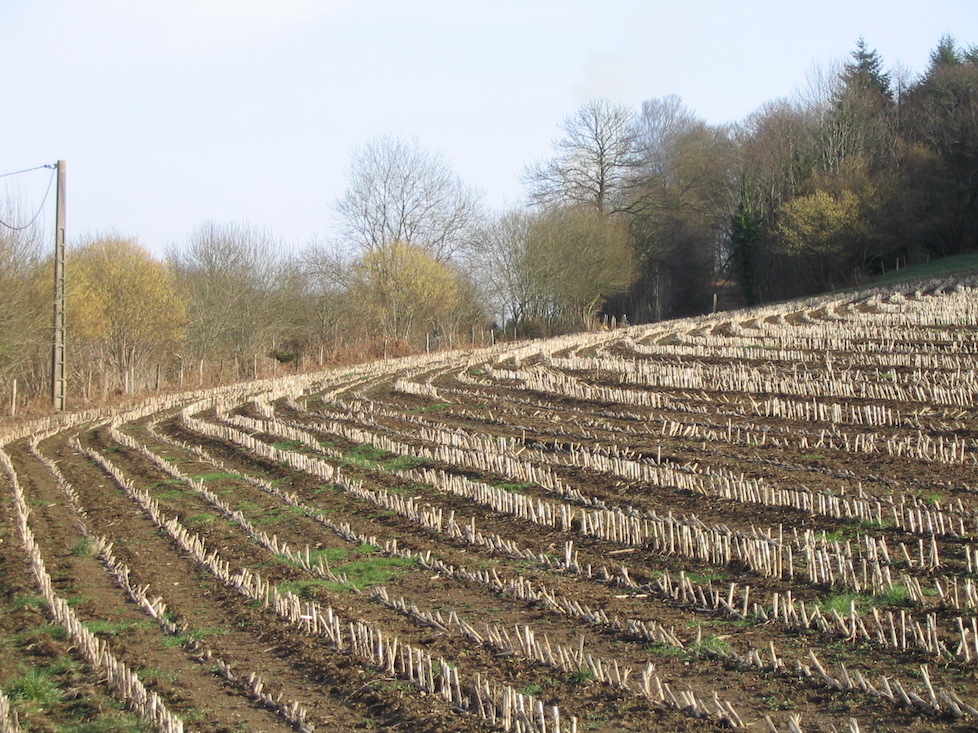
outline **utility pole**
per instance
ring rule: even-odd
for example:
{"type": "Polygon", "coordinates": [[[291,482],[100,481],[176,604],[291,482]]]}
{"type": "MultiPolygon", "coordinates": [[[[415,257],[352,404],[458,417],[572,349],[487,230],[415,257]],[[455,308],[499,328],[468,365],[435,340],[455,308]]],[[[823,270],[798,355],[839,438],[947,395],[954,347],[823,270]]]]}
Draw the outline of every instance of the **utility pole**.
{"type": "Polygon", "coordinates": [[[65,410],[65,291],[65,194],[66,190],[65,161],[59,160],[57,164],[57,189],[55,243],[55,268],[52,364],[52,390],[53,408],[57,413],[65,410]]]}

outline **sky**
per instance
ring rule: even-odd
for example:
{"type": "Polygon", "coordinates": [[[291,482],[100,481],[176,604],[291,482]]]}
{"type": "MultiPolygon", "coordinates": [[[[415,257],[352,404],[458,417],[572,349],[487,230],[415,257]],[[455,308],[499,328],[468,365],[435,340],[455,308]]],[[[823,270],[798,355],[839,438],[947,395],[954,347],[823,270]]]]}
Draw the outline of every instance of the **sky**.
{"type": "Polygon", "coordinates": [[[974,0],[441,0],[0,0],[0,218],[19,225],[40,211],[39,222],[52,227],[54,193],[45,198],[52,171],[43,169],[13,176],[3,174],[64,160],[66,164],[66,226],[68,246],[105,233],[135,238],[158,256],[182,247],[206,221],[265,229],[289,249],[333,240],[340,229],[334,204],[344,193],[354,150],[383,136],[401,137],[443,157],[466,184],[482,192],[487,208],[499,210],[523,204],[525,166],[549,158],[562,121],[590,99],[604,99],[638,109],[644,100],[676,94],[695,115],[711,124],[737,123],[772,100],[798,95],[814,71],[845,61],[861,36],[888,66],[920,74],[942,35],[951,34],[962,47],[978,43],[978,3],[974,0]]]}

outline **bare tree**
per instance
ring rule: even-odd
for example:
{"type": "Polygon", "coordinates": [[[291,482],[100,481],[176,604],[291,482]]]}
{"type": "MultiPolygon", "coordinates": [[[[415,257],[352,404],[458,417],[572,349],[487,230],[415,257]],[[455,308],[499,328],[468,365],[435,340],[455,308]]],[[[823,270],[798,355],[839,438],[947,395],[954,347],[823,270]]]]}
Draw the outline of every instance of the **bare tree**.
{"type": "Polygon", "coordinates": [[[342,219],[344,237],[357,249],[370,252],[399,241],[420,248],[439,261],[446,261],[463,246],[470,228],[478,214],[479,196],[462,182],[440,155],[422,149],[416,141],[408,142],[397,138],[383,137],[366,144],[354,153],[346,192],[335,205],[342,219]]]}
{"type": "MultiPolygon", "coordinates": [[[[38,387],[39,372],[44,368],[43,360],[38,360],[49,340],[51,295],[44,299],[42,287],[46,285],[50,291],[50,282],[42,276],[41,242],[36,229],[13,230],[0,225],[0,379],[11,377],[22,379],[33,377],[31,388],[38,387]]],[[[0,220],[15,218],[17,208],[9,204],[0,209],[0,220]]]]}
{"type": "Polygon", "coordinates": [[[478,255],[485,265],[484,285],[499,316],[520,328],[532,328],[538,324],[549,330],[570,330],[589,326],[608,298],[624,291],[633,283],[635,273],[634,254],[624,222],[620,216],[605,215],[589,206],[567,206],[528,212],[518,211],[503,215],[481,233],[477,246],[478,255]]]}
{"type": "Polygon", "coordinates": [[[595,100],[585,104],[560,125],[566,136],[554,142],[555,156],[548,161],[527,167],[524,172],[524,180],[529,187],[531,200],[538,205],[586,205],[603,212],[615,212],[627,203],[625,193],[638,160],[635,147],[636,137],[634,113],[625,106],[612,104],[604,100],[595,100]]]}
{"type": "Polygon", "coordinates": [[[478,279],[495,315],[502,323],[511,322],[517,324],[544,319],[547,313],[548,296],[543,275],[541,261],[533,256],[530,233],[539,214],[524,210],[515,210],[492,218],[485,222],[474,239],[473,254],[475,261],[471,269],[478,279]]]}
{"type": "Polygon", "coordinates": [[[668,95],[661,98],[649,99],[642,103],[642,108],[636,123],[636,146],[640,161],[641,176],[646,176],[664,173],[670,160],[670,151],[676,138],[700,123],[678,95],[668,95]]]}
{"type": "Polygon", "coordinates": [[[638,144],[642,163],[636,170],[629,210],[632,215],[631,229],[635,247],[641,259],[642,275],[622,309],[636,320],[657,319],[680,313],[702,312],[708,305],[710,283],[721,255],[717,248],[731,213],[734,184],[731,179],[734,149],[727,128],[710,126],[695,117],[675,95],[644,102],[638,124],[638,144]]]}
{"type": "Polygon", "coordinates": [[[198,228],[183,251],[171,254],[170,263],[187,303],[189,320],[188,345],[194,358],[231,358],[246,359],[270,349],[280,324],[276,292],[283,269],[283,258],[274,239],[266,230],[235,224],[222,225],[210,222],[198,228]]]}

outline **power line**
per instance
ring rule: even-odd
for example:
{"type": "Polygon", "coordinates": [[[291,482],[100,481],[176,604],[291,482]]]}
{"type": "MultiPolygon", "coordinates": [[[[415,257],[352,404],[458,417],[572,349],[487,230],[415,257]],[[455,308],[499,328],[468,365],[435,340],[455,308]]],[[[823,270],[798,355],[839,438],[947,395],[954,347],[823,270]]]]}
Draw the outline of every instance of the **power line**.
{"type": "Polygon", "coordinates": [[[5,177],[11,176],[42,169],[46,168],[49,169],[56,169],[56,164],[46,164],[31,168],[7,173],[3,174],[0,174],[0,178],[5,177]]]}
{"type": "Polygon", "coordinates": [[[22,226],[14,226],[0,219],[0,225],[14,231],[21,231],[26,229],[33,225],[40,215],[43,209],[51,189],[56,173],[57,165],[44,165],[12,173],[4,174],[0,177],[8,176],[44,168],[51,168],[52,172],[42,201],[36,212],[28,223],[22,226]]]}

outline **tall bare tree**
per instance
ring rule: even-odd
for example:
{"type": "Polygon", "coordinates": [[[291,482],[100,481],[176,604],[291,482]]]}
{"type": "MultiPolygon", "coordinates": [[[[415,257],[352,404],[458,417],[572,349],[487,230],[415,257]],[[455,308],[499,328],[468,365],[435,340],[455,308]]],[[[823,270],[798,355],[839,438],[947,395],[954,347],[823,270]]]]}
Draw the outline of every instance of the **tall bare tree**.
{"type": "Polygon", "coordinates": [[[369,252],[397,242],[407,243],[420,248],[439,261],[448,260],[464,245],[467,235],[479,212],[479,196],[462,182],[441,155],[423,149],[418,142],[383,136],[366,144],[355,151],[351,165],[346,192],[335,204],[342,221],[344,238],[357,250],[369,252]]]}
{"type": "Polygon", "coordinates": [[[276,293],[283,270],[283,258],[279,245],[268,231],[242,224],[219,224],[210,222],[201,226],[192,236],[184,249],[170,254],[170,264],[187,304],[189,317],[188,348],[193,359],[237,358],[241,365],[256,354],[264,353],[278,345],[275,340],[281,327],[281,315],[278,311],[276,293]]]}
{"type": "Polygon", "coordinates": [[[580,107],[560,125],[565,135],[554,143],[555,155],[548,161],[529,166],[525,169],[523,178],[529,189],[531,201],[542,206],[565,205],[585,205],[606,213],[617,211],[627,205],[627,188],[639,160],[636,154],[635,113],[626,106],[613,104],[604,100],[593,100],[580,107]]]}
{"type": "MultiPolygon", "coordinates": [[[[37,231],[32,228],[17,230],[0,225],[0,380],[11,378],[30,381],[29,388],[38,388],[44,366],[39,358],[49,339],[51,293],[50,280],[40,281],[41,262],[41,244],[37,231]],[[48,295],[46,299],[40,289],[47,285],[48,295]]],[[[16,219],[10,214],[16,208],[8,204],[0,212],[0,219],[8,220],[16,219]]]]}
{"type": "Polygon", "coordinates": [[[638,126],[641,158],[631,189],[630,211],[633,215],[631,226],[635,246],[641,258],[642,274],[622,309],[636,320],[651,320],[704,310],[708,306],[711,281],[720,257],[718,246],[732,210],[736,182],[732,180],[733,146],[727,128],[708,125],[689,112],[677,96],[644,102],[638,126]]]}
{"type": "Polygon", "coordinates": [[[521,210],[511,211],[489,218],[480,229],[474,240],[472,269],[486,295],[495,317],[503,323],[522,324],[535,320],[544,320],[547,315],[549,298],[543,264],[533,251],[531,233],[540,212],[521,210]]]}

